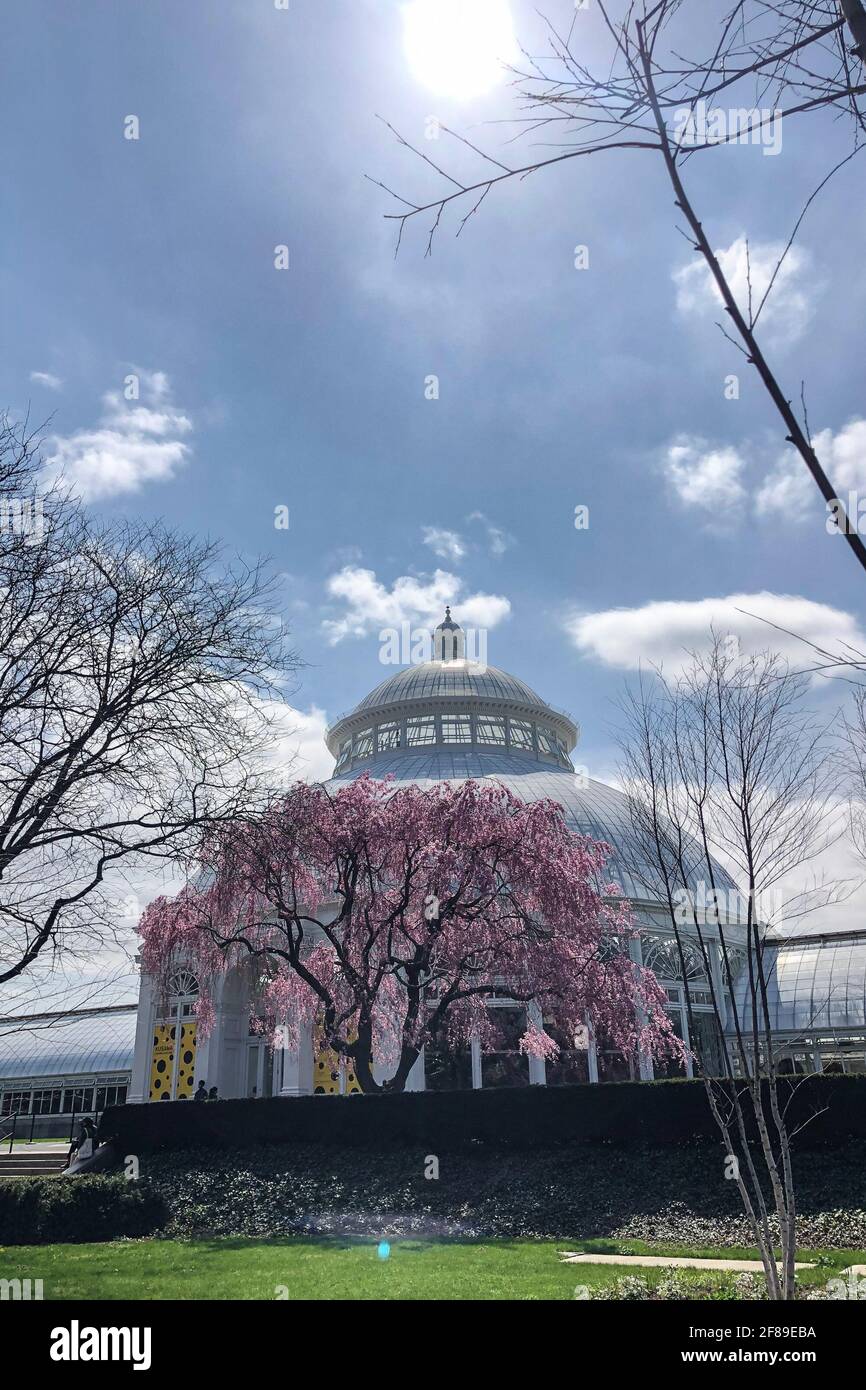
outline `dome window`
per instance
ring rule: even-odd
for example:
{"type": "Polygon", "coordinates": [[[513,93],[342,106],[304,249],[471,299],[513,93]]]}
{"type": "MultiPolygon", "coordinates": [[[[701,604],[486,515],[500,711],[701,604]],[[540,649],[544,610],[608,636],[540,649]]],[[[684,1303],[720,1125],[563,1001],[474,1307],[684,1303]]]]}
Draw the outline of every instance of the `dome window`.
{"type": "Polygon", "coordinates": [[[512,747],[529,751],[533,751],[533,732],[531,723],[511,719],[509,726],[510,743],[512,747]]]}
{"type": "Polygon", "coordinates": [[[465,716],[442,716],[442,737],[444,743],[459,744],[471,744],[471,721],[469,715],[465,716]]]}
{"type": "Polygon", "coordinates": [[[407,745],[412,746],[435,745],[436,739],[435,718],[431,716],[408,718],[406,725],[407,745]]]}
{"type": "Polygon", "coordinates": [[[476,741],[480,744],[505,746],[505,723],[504,719],[485,717],[478,717],[476,721],[476,741]]]}
{"type": "Polygon", "coordinates": [[[401,747],[400,725],[395,722],[383,724],[378,727],[377,746],[379,753],[401,747]]]}
{"type": "Polygon", "coordinates": [[[355,759],[371,758],[373,751],[373,731],[370,729],[356,735],[354,740],[353,749],[353,755],[355,759]]]}
{"type": "Polygon", "coordinates": [[[538,743],[540,751],[553,756],[557,756],[557,742],[551,730],[538,727],[538,743]]]}

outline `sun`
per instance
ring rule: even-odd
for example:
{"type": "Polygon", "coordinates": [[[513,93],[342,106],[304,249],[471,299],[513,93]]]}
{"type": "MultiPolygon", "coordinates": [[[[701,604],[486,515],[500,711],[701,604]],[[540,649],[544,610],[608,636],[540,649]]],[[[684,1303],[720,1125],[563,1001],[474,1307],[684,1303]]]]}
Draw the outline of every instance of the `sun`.
{"type": "Polygon", "coordinates": [[[508,0],[413,0],[403,7],[405,53],[414,78],[440,96],[463,100],[483,94],[500,82],[505,74],[503,65],[515,61],[518,51],[508,0]]]}

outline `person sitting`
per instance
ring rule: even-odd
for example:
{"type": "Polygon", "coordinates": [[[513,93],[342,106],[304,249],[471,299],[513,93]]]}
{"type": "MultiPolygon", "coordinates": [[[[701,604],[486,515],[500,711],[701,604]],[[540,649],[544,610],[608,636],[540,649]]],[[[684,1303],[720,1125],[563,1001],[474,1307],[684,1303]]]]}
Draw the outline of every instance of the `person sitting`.
{"type": "Polygon", "coordinates": [[[204,1080],[201,1080],[195,1093],[193,1099],[196,1101],[207,1101],[208,1097],[208,1092],[204,1080]]]}
{"type": "Polygon", "coordinates": [[[219,1099],[217,1086],[212,1086],[206,1098],[210,1101],[216,1101],[219,1099]]]}
{"type": "Polygon", "coordinates": [[[92,1157],[98,1144],[96,1126],[93,1120],[88,1117],[82,1121],[78,1134],[71,1143],[65,1166],[70,1167],[73,1163],[92,1157]]]}

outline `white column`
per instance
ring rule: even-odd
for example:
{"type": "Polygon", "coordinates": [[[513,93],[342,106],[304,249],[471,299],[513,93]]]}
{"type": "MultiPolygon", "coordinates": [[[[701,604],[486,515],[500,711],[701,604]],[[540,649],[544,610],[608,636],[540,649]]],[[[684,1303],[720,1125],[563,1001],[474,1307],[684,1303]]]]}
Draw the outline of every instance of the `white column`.
{"type": "MultiPolygon", "coordinates": [[[[546,1085],[545,1059],[541,1057],[535,1057],[530,1055],[528,1059],[529,1065],[529,1079],[531,1085],[546,1085]]],[[[527,1007],[527,1019],[539,1029],[543,1028],[543,1018],[541,1009],[536,1001],[531,1001],[527,1007]]]]}
{"type": "Polygon", "coordinates": [[[587,1024],[588,1040],[588,1074],[590,1083],[595,1084],[599,1084],[598,1060],[596,1043],[593,1028],[587,1024]]]}
{"type": "Polygon", "coordinates": [[[139,980],[139,994],[132,1071],[127,1098],[127,1103],[144,1103],[148,1101],[153,1030],[155,1015],[155,990],[152,978],[141,972],[139,980]]]}
{"type": "Polygon", "coordinates": [[[208,1089],[211,1085],[218,1084],[215,1073],[213,1080],[209,1080],[211,1068],[211,1054],[212,1034],[202,1038],[199,1027],[197,1029],[196,1038],[197,1042],[193,1094],[198,1087],[199,1081],[204,1081],[208,1089]]]}
{"type": "Polygon", "coordinates": [[[727,1027],[727,1011],[724,984],[724,967],[720,941],[709,942],[705,941],[706,947],[710,958],[714,990],[716,994],[720,1019],[723,1029],[727,1027]]]}
{"type": "MultiPolygon", "coordinates": [[[[655,1077],[651,1055],[645,1049],[641,1049],[638,1057],[640,1080],[651,1080],[655,1077]]],[[[641,938],[633,938],[629,943],[629,955],[633,962],[640,967],[643,963],[641,938]]],[[[643,1010],[638,1010],[638,1017],[641,1025],[645,1024],[646,1018],[643,1010]]]]}
{"type": "Polygon", "coordinates": [[[473,1089],[480,1089],[482,1086],[482,1075],[480,1039],[476,1036],[471,1039],[471,1055],[472,1085],[473,1089]]]}
{"type": "Polygon", "coordinates": [[[303,1022],[298,1029],[298,1040],[296,1045],[287,1044],[282,1050],[282,1082],[279,1092],[280,1097],[295,1097],[312,1093],[313,1060],[312,1049],[312,1024],[303,1022]]]}

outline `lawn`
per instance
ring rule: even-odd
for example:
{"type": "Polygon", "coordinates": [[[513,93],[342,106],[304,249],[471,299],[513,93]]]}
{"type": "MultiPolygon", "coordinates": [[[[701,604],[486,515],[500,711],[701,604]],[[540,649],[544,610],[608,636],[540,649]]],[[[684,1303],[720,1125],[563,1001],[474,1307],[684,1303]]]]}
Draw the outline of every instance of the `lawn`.
{"type": "MultiPolygon", "coordinates": [[[[144,1240],[72,1245],[0,1247],[0,1278],[43,1279],[45,1299],[215,1299],[269,1300],[279,1297],[310,1300],[447,1299],[534,1300],[573,1299],[577,1285],[605,1286],[627,1271],[620,1266],[561,1265],[557,1252],[565,1248],[610,1253],[678,1254],[752,1259],[755,1253],[744,1249],[649,1245],[640,1242],[495,1240],[482,1242],[394,1239],[386,1259],[380,1257],[377,1242],[369,1238],[302,1237],[265,1240],[238,1238],[184,1241],[144,1240]]],[[[850,1263],[866,1263],[866,1251],[825,1252],[833,1264],[803,1275],[810,1282],[824,1282],[850,1263]]],[[[700,1282],[722,1288],[729,1284],[729,1275],[700,1273],[700,1282]]],[[[665,1275],[663,1270],[642,1271],[653,1285],[665,1275]]],[[[804,1251],[798,1258],[809,1259],[820,1253],[804,1251]]]]}
{"type": "MultiPolygon", "coordinates": [[[[71,1141],[67,1138],[44,1139],[38,1138],[31,1140],[24,1138],[16,1138],[12,1141],[14,1149],[25,1148],[33,1148],[46,1145],[54,1146],[68,1150],[71,1141]]],[[[0,1143],[0,1153],[9,1153],[9,1138],[4,1138],[0,1143]]]]}

